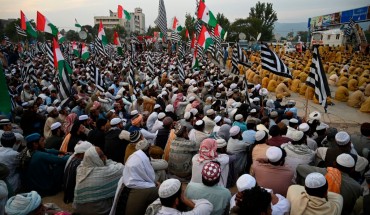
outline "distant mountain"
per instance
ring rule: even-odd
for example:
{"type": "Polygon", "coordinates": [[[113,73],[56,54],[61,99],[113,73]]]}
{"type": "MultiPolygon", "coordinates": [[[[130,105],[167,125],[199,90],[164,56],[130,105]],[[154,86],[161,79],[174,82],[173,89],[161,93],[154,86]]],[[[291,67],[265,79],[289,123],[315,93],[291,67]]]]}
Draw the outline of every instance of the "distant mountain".
{"type": "Polygon", "coordinates": [[[293,23],[282,23],[276,22],[275,24],[274,33],[277,33],[284,37],[288,34],[288,33],[293,31],[295,33],[299,31],[307,31],[307,22],[293,23]]]}

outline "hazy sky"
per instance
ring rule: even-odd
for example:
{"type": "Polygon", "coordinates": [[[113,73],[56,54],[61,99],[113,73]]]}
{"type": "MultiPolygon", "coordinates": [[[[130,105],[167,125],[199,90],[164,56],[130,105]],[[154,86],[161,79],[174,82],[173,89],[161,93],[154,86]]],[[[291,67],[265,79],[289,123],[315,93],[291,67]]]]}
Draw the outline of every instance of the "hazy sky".
{"type": "MultiPolygon", "coordinates": [[[[131,12],[136,7],[141,7],[146,17],[146,27],[153,25],[158,13],[158,4],[159,0],[128,0],[124,1],[110,0],[0,0],[0,7],[1,9],[0,18],[19,18],[19,11],[23,10],[26,15],[29,19],[35,19],[37,10],[44,14],[51,22],[60,28],[69,29],[73,29],[75,17],[81,25],[89,24],[93,25],[93,16],[109,15],[109,10],[117,11],[117,5],[120,4],[127,10],[131,12]]],[[[273,9],[277,12],[278,22],[286,23],[301,22],[307,22],[308,18],[311,17],[370,5],[370,0],[269,0],[261,2],[269,2],[273,3],[273,9]]],[[[238,18],[247,17],[251,8],[255,5],[258,0],[206,0],[207,5],[213,13],[217,14],[218,12],[222,13],[232,21],[238,18]]],[[[167,13],[168,24],[175,15],[182,24],[185,20],[185,14],[188,13],[194,14],[195,10],[195,0],[164,0],[167,13]]]]}

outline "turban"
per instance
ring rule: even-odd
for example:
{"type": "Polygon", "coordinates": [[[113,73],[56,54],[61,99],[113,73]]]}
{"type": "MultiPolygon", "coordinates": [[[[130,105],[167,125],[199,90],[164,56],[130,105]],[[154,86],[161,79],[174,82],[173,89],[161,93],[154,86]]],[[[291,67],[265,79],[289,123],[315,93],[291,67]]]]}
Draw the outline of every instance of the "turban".
{"type": "Polygon", "coordinates": [[[40,195],[36,192],[34,191],[29,192],[31,193],[27,193],[17,194],[17,195],[10,198],[7,202],[5,208],[6,213],[9,215],[21,215],[28,214],[33,211],[39,207],[41,203],[41,199],[40,195]]]}
{"type": "Polygon", "coordinates": [[[139,127],[142,122],[143,118],[141,114],[139,114],[139,115],[131,120],[132,124],[133,125],[139,127]]]}

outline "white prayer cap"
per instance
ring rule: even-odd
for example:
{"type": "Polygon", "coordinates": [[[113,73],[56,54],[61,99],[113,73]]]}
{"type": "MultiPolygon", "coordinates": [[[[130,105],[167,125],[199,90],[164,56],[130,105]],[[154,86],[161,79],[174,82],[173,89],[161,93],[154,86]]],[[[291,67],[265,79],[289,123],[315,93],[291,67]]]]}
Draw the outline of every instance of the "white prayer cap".
{"type": "Polygon", "coordinates": [[[206,82],[205,81],[204,86],[210,86],[212,84],[210,82],[206,82]]]}
{"type": "Polygon", "coordinates": [[[51,113],[54,109],[57,109],[54,107],[49,107],[46,109],[47,113],[51,113]]]}
{"type": "Polygon", "coordinates": [[[326,129],[326,127],[322,125],[320,125],[316,127],[316,131],[318,131],[326,129]]]}
{"type": "Polygon", "coordinates": [[[216,116],[214,120],[215,123],[217,123],[221,121],[222,117],[220,116],[216,116]]]}
{"type": "Polygon", "coordinates": [[[260,100],[260,98],[259,97],[255,97],[254,99],[253,97],[253,102],[259,102],[260,100]]]}
{"type": "Polygon", "coordinates": [[[61,123],[60,122],[56,122],[51,125],[51,130],[54,130],[60,127],[61,127],[61,123]]]}
{"type": "Polygon", "coordinates": [[[127,130],[122,130],[120,134],[119,135],[119,139],[124,140],[130,141],[130,132],[126,131],[127,130]]]}
{"type": "Polygon", "coordinates": [[[242,174],[238,179],[236,183],[237,188],[239,192],[243,192],[243,191],[251,189],[256,186],[256,181],[254,177],[248,174],[242,174]]]}
{"type": "Polygon", "coordinates": [[[325,185],[326,183],[326,179],[324,175],[320,173],[316,172],[313,172],[306,176],[305,182],[305,186],[308,188],[319,188],[325,185]]]}
{"type": "Polygon", "coordinates": [[[237,133],[238,135],[240,131],[240,127],[238,126],[232,126],[230,129],[230,136],[232,137],[237,135],[237,133]]]}
{"type": "Polygon", "coordinates": [[[256,109],[253,109],[249,112],[252,113],[256,113],[257,112],[256,109]]]}
{"type": "Polygon", "coordinates": [[[221,97],[221,93],[216,93],[215,97],[217,98],[221,97]]]}
{"type": "Polygon", "coordinates": [[[260,130],[256,132],[255,137],[256,141],[260,141],[264,138],[266,138],[264,137],[268,134],[263,130],[260,130]]]}
{"type": "Polygon", "coordinates": [[[93,146],[90,142],[86,141],[79,141],[74,148],[74,154],[76,154],[85,153],[87,149],[88,149],[93,146]]]}
{"type": "Polygon", "coordinates": [[[194,95],[193,97],[192,95],[189,99],[189,102],[193,102],[195,99],[194,95]]]}
{"type": "Polygon", "coordinates": [[[309,120],[316,120],[314,119],[319,120],[321,119],[321,115],[318,111],[314,111],[310,113],[309,116],[309,120]]]}
{"type": "Polygon", "coordinates": [[[131,111],[130,115],[133,116],[138,114],[138,111],[136,110],[132,110],[134,111],[131,111]]]}
{"type": "Polygon", "coordinates": [[[172,112],[173,113],[174,112],[174,108],[172,104],[170,104],[166,106],[165,111],[166,112],[172,112]]]}
{"type": "Polygon", "coordinates": [[[303,123],[299,125],[298,129],[303,132],[307,132],[309,129],[310,128],[308,124],[307,123],[303,123]]]}
{"type": "Polygon", "coordinates": [[[298,124],[298,120],[294,118],[293,118],[289,120],[289,124],[290,123],[298,124]]]}
{"type": "Polygon", "coordinates": [[[167,95],[169,94],[165,91],[164,91],[160,94],[164,96],[167,95]]]}
{"type": "Polygon", "coordinates": [[[149,147],[149,142],[145,139],[143,139],[136,143],[135,148],[137,150],[142,150],[144,151],[148,149],[149,147]]]}
{"type": "Polygon", "coordinates": [[[212,101],[212,97],[210,96],[206,98],[206,101],[212,101]]]}
{"type": "Polygon", "coordinates": [[[192,90],[192,92],[194,92],[198,91],[198,88],[196,87],[195,86],[192,90]]]}
{"type": "Polygon", "coordinates": [[[206,115],[209,116],[215,114],[215,111],[212,109],[210,109],[206,111],[206,115]]]}
{"type": "Polygon", "coordinates": [[[343,131],[338,132],[335,136],[335,139],[338,145],[342,146],[348,144],[350,140],[350,137],[348,133],[343,131]]]}
{"type": "Polygon", "coordinates": [[[228,97],[233,95],[233,91],[227,91],[226,94],[228,97]]]}
{"type": "Polygon", "coordinates": [[[294,131],[292,134],[291,139],[292,137],[293,141],[298,141],[302,139],[304,135],[303,131],[294,131]]]}
{"type": "Polygon", "coordinates": [[[218,89],[219,87],[220,89],[224,87],[224,85],[222,83],[218,85],[218,89]]]}
{"type": "Polygon", "coordinates": [[[201,126],[203,124],[203,120],[198,120],[198,122],[197,120],[195,124],[198,126],[201,126]]]}
{"type": "Polygon", "coordinates": [[[232,90],[237,88],[237,84],[236,83],[232,83],[230,86],[231,91],[232,90]]]}
{"type": "Polygon", "coordinates": [[[160,186],[158,190],[158,194],[160,198],[166,198],[170,197],[174,195],[178,192],[181,187],[181,182],[177,179],[168,179],[164,181],[163,182],[160,186]]]}
{"type": "Polygon", "coordinates": [[[155,104],[154,109],[160,108],[161,106],[159,104],[155,104]]]}
{"type": "Polygon", "coordinates": [[[60,103],[60,100],[56,99],[53,101],[53,105],[57,105],[56,104],[60,103]]]}
{"type": "Polygon", "coordinates": [[[120,95],[116,95],[115,98],[115,100],[121,99],[123,97],[120,95]]]}
{"type": "Polygon", "coordinates": [[[217,144],[217,148],[222,148],[226,146],[227,144],[227,142],[223,139],[218,139],[216,140],[217,144]]]}
{"type": "Polygon", "coordinates": [[[343,153],[338,156],[337,155],[336,161],[338,164],[344,167],[351,168],[355,166],[355,161],[353,157],[349,154],[345,153],[343,153]]]}
{"type": "Polygon", "coordinates": [[[177,92],[178,90],[177,86],[176,88],[175,86],[172,90],[172,92],[177,92]]]}
{"type": "Polygon", "coordinates": [[[191,113],[189,112],[185,112],[184,115],[184,119],[188,120],[191,116],[191,113]]]}
{"type": "Polygon", "coordinates": [[[110,121],[110,125],[114,126],[122,122],[122,119],[118,118],[114,118],[110,121]]]}
{"type": "Polygon", "coordinates": [[[194,108],[193,107],[190,111],[193,115],[194,116],[198,114],[198,109],[194,108]]]}
{"type": "Polygon", "coordinates": [[[83,115],[79,116],[79,121],[83,121],[88,119],[88,115],[83,115]]]}
{"type": "Polygon", "coordinates": [[[232,122],[231,121],[229,118],[224,118],[224,122],[227,124],[231,125],[232,122]]]}
{"type": "Polygon", "coordinates": [[[165,118],[166,116],[167,115],[163,112],[160,112],[158,115],[158,119],[160,120],[165,118]]]}
{"type": "Polygon", "coordinates": [[[239,108],[241,106],[241,102],[237,102],[233,103],[233,104],[235,108],[239,108]]]}
{"type": "Polygon", "coordinates": [[[275,162],[279,161],[282,157],[282,150],[278,147],[274,146],[267,148],[266,155],[267,157],[270,162],[275,162]]]}
{"type": "Polygon", "coordinates": [[[166,84],[165,87],[167,88],[169,88],[173,85],[169,84],[166,84]]]}
{"type": "Polygon", "coordinates": [[[45,85],[42,89],[42,91],[47,90],[48,89],[45,85]]]}
{"type": "Polygon", "coordinates": [[[235,120],[240,120],[244,117],[243,116],[242,114],[238,114],[235,116],[235,120]]]}

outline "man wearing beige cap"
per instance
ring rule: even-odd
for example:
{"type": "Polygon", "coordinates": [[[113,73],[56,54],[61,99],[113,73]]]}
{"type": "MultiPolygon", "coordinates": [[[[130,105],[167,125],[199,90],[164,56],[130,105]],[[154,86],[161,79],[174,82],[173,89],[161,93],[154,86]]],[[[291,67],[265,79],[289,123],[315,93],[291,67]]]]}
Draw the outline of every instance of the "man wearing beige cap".
{"type": "Polygon", "coordinates": [[[150,205],[145,213],[152,212],[149,214],[164,215],[187,215],[185,214],[194,215],[206,215],[211,214],[213,209],[213,205],[209,201],[205,199],[191,200],[182,195],[181,182],[177,179],[168,179],[162,183],[159,188],[158,192],[159,198],[150,205]],[[185,212],[181,212],[178,208],[181,203],[192,210],[185,212]],[[160,206],[159,210],[156,206],[160,206]],[[152,211],[157,210],[159,211],[152,211]]]}
{"type": "Polygon", "coordinates": [[[323,165],[326,167],[332,167],[334,164],[335,159],[336,161],[337,156],[343,153],[350,153],[356,158],[355,171],[358,172],[363,172],[367,166],[368,164],[368,160],[356,154],[352,153],[352,143],[350,137],[348,133],[344,131],[340,131],[335,135],[336,147],[319,147],[316,151],[316,155],[318,159],[323,161],[323,165]]]}
{"type": "Polygon", "coordinates": [[[340,215],[342,210],[343,204],[343,199],[341,195],[332,192],[328,192],[328,183],[323,174],[316,172],[308,174],[305,180],[304,186],[298,185],[291,185],[288,190],[287,197],[291,204],[290,214],[319,214],[336,215],[340,215]]]}
{"type": "Polygon", "coordinates": [[[351,214],[352,211],[357,199],[362,195],[362,189],[359,183],[350,176],[349,174],[354,171],[355,165],[355,161],[351,155],[346,153],[342,153],[335,159],[334,167],[340,171],[340,178],[336,178],[334,174],[328,174],[332,170],[325,168],[321,168],[313,166],[305,165],[299,165],[297,168],[297,182],[302,185],[304,180],[311,172],[318,172],[322,174],[328,176],[325,178],[332,178],[333,184],[332,188],[329,187],[329,191],[334,188],[338,189],[343,198],[343,207],[342,214],[351,214]],[[336,183],[340,181],[340,184],[336,183]]]}

